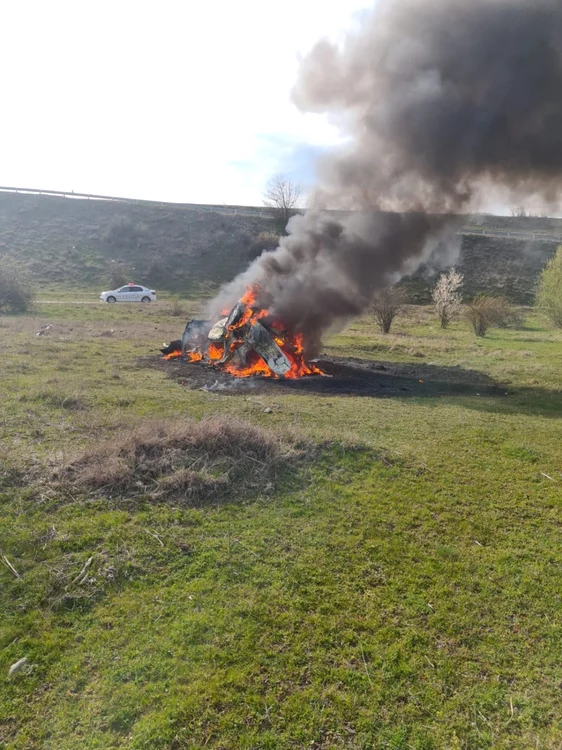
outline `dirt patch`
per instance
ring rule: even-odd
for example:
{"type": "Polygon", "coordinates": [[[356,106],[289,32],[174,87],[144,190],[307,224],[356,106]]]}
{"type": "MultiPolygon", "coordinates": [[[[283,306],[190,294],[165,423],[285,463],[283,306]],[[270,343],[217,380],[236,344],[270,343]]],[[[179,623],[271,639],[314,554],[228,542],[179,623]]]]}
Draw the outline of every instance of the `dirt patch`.
{"type": "Polygon", "coordinates": [[[398,363],[367,360],[356,358],[322,357],[316,364],[327,374],[323,376],[311,376],[295,380],[278,380],[260,377],[235,378],[210,366],[187,363],[180,359],[164,360],[159,357],[145,357],[139,359],[139,364],[163,370],[181,386],[194,390],[200,389],[223,394],[259,393],[272,394],[283,392],[329,396],[396,397],[430,397],[454,395],[486,395],[505,396],[507,388],[480,371],[463,369],[459,366],[450,367],[419,363],[398,363]]]}

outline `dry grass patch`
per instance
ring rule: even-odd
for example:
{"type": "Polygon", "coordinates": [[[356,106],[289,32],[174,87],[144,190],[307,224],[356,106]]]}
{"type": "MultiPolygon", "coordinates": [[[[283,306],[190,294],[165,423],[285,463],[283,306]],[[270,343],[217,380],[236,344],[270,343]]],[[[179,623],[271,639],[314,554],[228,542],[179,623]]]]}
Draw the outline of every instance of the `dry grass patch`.
{"type": "Polygon", "coordinates": [[[100,443],[64,468],[58,479],[72,489],[105,495],[130,497],[148,495],[153,499],[170,500],[187,504],[195,504],[252,493],[271,492],[278,481],[295,466],[295,462],[310,455],[312,447],[294,436],[282,437],[268,430],[240,421],[213,418],[199,422],[185,421],[148,421],[130,430],[122,430],[112,438],[100,443]]]}

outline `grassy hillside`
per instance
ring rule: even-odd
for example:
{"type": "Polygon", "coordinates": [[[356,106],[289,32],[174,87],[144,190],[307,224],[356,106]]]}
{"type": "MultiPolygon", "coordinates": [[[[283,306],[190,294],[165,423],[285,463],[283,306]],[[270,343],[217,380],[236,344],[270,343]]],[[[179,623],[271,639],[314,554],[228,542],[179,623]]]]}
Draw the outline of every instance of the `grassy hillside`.
{"type": "Polygon", "coordinates": [[[555,254],[559,242],[533,241],[513,238],[485,237],[467,234],[463,236],[461,257],[458,267],[467,280],[467,289],[472,293],[496,293],[503,294],[513,301],[520,304],[532,304],[534,296],[534,289],[537,278],[549,259],[555,254]]]}
{"type": "Polygon", "coordinates": [[[0,409],[0,746],[6,750],[228,750],[236,749],[397,750],[556,750],[561,747],[560,702],[562,551],[560,544],[560,362],[562,335],[532,313],[521,330],[497,330],[477,341],[462,321],[443,332],[429,309],[410,308],[385,337],[365,318],[326,342],[327,363],[358,373],[353,383],[343,375],[291,384],[236,381],[216,390],[214,372],[157,359],[156,346],[180,333],[184,317],[198,312],[198,302],[186,303],[185,315],[176,319],[164,302],[147,307],[62,304],[41,305],[33,315],[0,318],[3,394],[0,409]],[[236,425],[230,441],[220,443],[220,432],[195,426],[204,418],[236,425]]]}
{"type": "Polygon", "coordinates": [[[274,222],[256,212],[236,213],[229,209],[212,211],[185,206],[68,199],[56,197],[0,193],[0,257],[12,258],[26,264],[36,279],[63,284],[80,283],[102,285],[109,282],[112,261],[121,261],[135,281],[170,289],[192,288],[203,282],[221,283],[232,278],[249,262],[258,234],[274,229],[274,222]]]}
{"type": "MultiPolygon", "coordinates": [[[[200,207],[142,202],[122,202],[70,199],[59,197],[0,193],[0,258],[16,259],[28,266],[36,280],[63,285],[76,284],[108,287],[115,262],[122,264],[126,275],[141,283],[174,290],[198,289],[202,284],[217,285],[234,277],[262,247],[258,238],[261,233],[275,231],[275,224],[261,209],[226,207],[200,207]]],[[[459,264],[465,276],[465,291],[469,294],[492,290],[505,294],[515,302],[527,304],[531,301],[536,278],[554,252],[562,231],[562,221],[550,219],[474,216],[467,219],[459,264]]],[[[417,301],[427,301],[432,280],[423,271],[408,282],[417,301]]]]}
{"type": "MultiPolygon", "coordinates": [[[[537,279],[548,260],[554,256],[559,242],[555,240],[536,240],[502,236],[483,236],[468,232],[461,237],[461,253],[456,266],[464,276],[463,294],[468,297],[483,293],[505,295],[512,303],[528,305],[533,303],[537,279]]],[[[427,303],[431,302],[431,291],[436,279],[435,269],[422,268],[417,274],[403,281],[413,301],[427,303]]]]}

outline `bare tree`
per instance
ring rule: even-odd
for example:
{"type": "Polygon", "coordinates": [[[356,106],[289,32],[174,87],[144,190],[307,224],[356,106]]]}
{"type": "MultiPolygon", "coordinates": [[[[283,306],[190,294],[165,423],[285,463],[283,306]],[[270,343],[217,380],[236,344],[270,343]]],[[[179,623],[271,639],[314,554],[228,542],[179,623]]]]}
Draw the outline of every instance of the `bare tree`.
{"type": "Polygon", "coordinates": [[[458,312],[460,308],[462,300],[462,296],[459,290],[462,285],[464,277],[452,267],[448,272],[441,274],[435,287],[432,292],[432,296],[436,311],[439,317],[442,329],[445,329],[458,312]]]}
{"type": "Polygon", "coordinates": [[[281,175],[275,175],[268,181],[263,194],[263,199],[264,205],[270,209],[275,218],[282,222],[284,227],[300,205],[303,192],[302,187],[298,182],[286,178],[281,175]]]}
{"type": "Polygon", "coordinates": [[[396,287],[391,287],[376,294],[371,305],[370,312],[381,331],[386,335],[389,331],[392,323],[397,314],[402,310],[406,302],[406,293],[402,288],[396,287]]]}

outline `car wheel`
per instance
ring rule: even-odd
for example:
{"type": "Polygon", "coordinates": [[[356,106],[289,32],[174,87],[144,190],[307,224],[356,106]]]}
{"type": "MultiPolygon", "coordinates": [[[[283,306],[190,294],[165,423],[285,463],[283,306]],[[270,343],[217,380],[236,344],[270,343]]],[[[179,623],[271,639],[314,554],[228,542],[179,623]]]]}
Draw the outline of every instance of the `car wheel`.
{"type": "Polygon", "coordinates": [[[113,296],[109,296],[106,301],[108,302],[106,303],[114,303],[116,302],[116,298],[113,296]]]}
{"type": "Polygon", "coordinates": [[[144,296],[143,298],[142,296],[141,302],[146,303],[152,302],[151,301],[150,297],[146,296],[144,296]]]}

